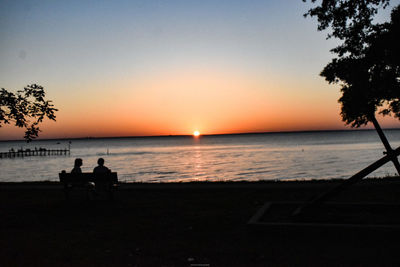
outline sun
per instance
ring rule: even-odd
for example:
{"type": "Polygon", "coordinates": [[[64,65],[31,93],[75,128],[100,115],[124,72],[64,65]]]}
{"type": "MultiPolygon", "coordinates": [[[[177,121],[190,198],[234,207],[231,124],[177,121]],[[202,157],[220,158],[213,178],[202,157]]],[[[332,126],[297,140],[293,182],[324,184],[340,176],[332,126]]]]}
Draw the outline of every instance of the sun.
{"type": "Polygon", "coordinates": [[[196,130],[196,131],[193,132],[193,136],[198,137],[200,134],[200,132],[196,130]]]}

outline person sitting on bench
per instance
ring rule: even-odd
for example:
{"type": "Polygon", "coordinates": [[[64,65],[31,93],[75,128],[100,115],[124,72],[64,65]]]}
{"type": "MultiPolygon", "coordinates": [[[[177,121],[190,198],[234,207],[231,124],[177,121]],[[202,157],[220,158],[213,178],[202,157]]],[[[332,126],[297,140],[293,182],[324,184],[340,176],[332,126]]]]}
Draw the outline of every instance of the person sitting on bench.
{"type": "Polygon", "coordinates": [[[76,158],[74,163],[74,167],[71,171],[71,173],[78,174],[82,173],[82,171],[80,167],[83,165],[83,162],[81,158],[76,158]]]}
{"type": "MultiPolygon", "coordinates": [[[[74,167],[71,171],[71,174],[82,174],[81,166],[83,165],[83,160],[80,158],[76,158],[74,163],[74,167]]],[[[88,192],[94,190],[94,184],[89,182],[82,182],[84,181],[80,182],[81,185],[87,188],[88,192]]]]}
{"type": "Polygon", "coordinates": [[[105,175],[111,172],[112,171],[108,168],[104,166],[104,160],[103,158],[99,158],[97,162],[99,164],[93,170],[93,174],[98,177],[95,178],[95,183],[96,193],[107,191],[107,190],[109,186],[109,182],[106,181],[102,179],[101,178],[102,175],[105,175]]]}
{"type": "Polygon", "coordinates": [[[97,162],[98,164],[99,165],[95,167],[93,171],[94,174],[105,174],[110,172],[110,169],[104,166],[104,160],[103,158],[99,158],[97,162]]]}

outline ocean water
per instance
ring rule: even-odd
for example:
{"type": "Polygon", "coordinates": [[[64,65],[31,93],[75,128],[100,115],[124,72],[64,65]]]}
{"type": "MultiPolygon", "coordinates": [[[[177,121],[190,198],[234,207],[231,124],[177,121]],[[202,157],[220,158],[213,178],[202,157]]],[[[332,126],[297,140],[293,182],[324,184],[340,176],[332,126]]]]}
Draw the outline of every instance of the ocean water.
{"type": "MultiPolygon", "coordinates": [[[[74,158],[83,158],[82,172],[92,172],[98,158],[103,156],[106,166],[118,173],[119,180],[127,182],[175,182],[198,181],[225,181],[292,180],[325,179],[347,178],[383,156],[384,148],[376,132],[371,129],[361,131],[341,131],[257,134],[190,137],[164,137],[87,139],[71,140],[71,156],[41,156],[7,159],[0,159],[0,181],[41,181],[46,180],[57,181],[60,170],[72,170],[74,158]]],[[[70,140],[47,140],[33,142],[28,144],[22,141],[0,142],[0,151],[5,152],[12,148],[17,149],[35,148],[43,147],[49,149],[68,148],[70,140]]],[[[396,170],[390,162],[368,177],[382,177],[395,174],[396,170]]],[[[400,146],[400,130],[386,130],[385,132],[393,148],[400,146]]]]}

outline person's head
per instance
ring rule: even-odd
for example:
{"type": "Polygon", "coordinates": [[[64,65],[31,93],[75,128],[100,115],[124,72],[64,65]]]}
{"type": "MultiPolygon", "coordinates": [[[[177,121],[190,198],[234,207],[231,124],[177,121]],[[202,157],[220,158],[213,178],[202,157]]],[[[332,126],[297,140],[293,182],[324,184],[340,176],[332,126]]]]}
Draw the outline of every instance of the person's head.
{"type": "Polygon", "coordinates": [[[79,167],[83,165],[83,162],[81,158],[76,158],[74,164],[75,167],[79,167]]]}
{"type": "Polygon", "coordinates": [[[99,158],[97,162],[99,166],[103,166],[104,164],[104,159],[103,158],[99,158]]]}

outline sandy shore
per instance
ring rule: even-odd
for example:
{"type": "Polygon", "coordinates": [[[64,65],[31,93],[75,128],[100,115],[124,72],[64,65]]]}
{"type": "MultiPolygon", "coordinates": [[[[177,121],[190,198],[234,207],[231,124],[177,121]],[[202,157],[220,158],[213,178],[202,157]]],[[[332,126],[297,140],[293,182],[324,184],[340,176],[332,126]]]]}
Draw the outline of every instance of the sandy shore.
{"type": "MultiPolygon", "coordinates": [[[[92,201],[86,200],[85,193],[79,189],[74,192],[70,201],[65,201],[61,186],[57,183],[0,183],[0,214],[1,218],[0,266],[121,266],[360,266],[396,266],[400,264],[399,250],[400,230],[392,229],[364,229],[281,227],[255,228],[247,225],[247,220],[267,201],[302,201],[338,183],[330,181],[311,181],[306,182],[224,183],[154,184],[122,184],[117,193],[117,198],[112,202],[102,198],[92,201]]],[[[365,181],[350,188],[336,197],[333,201],[350,202],[400,203],[400,179],[375,179],[365,181]]],[[[397,219],[400,214],[390,211],[382,212],[380,216],[397,219]]]]}

